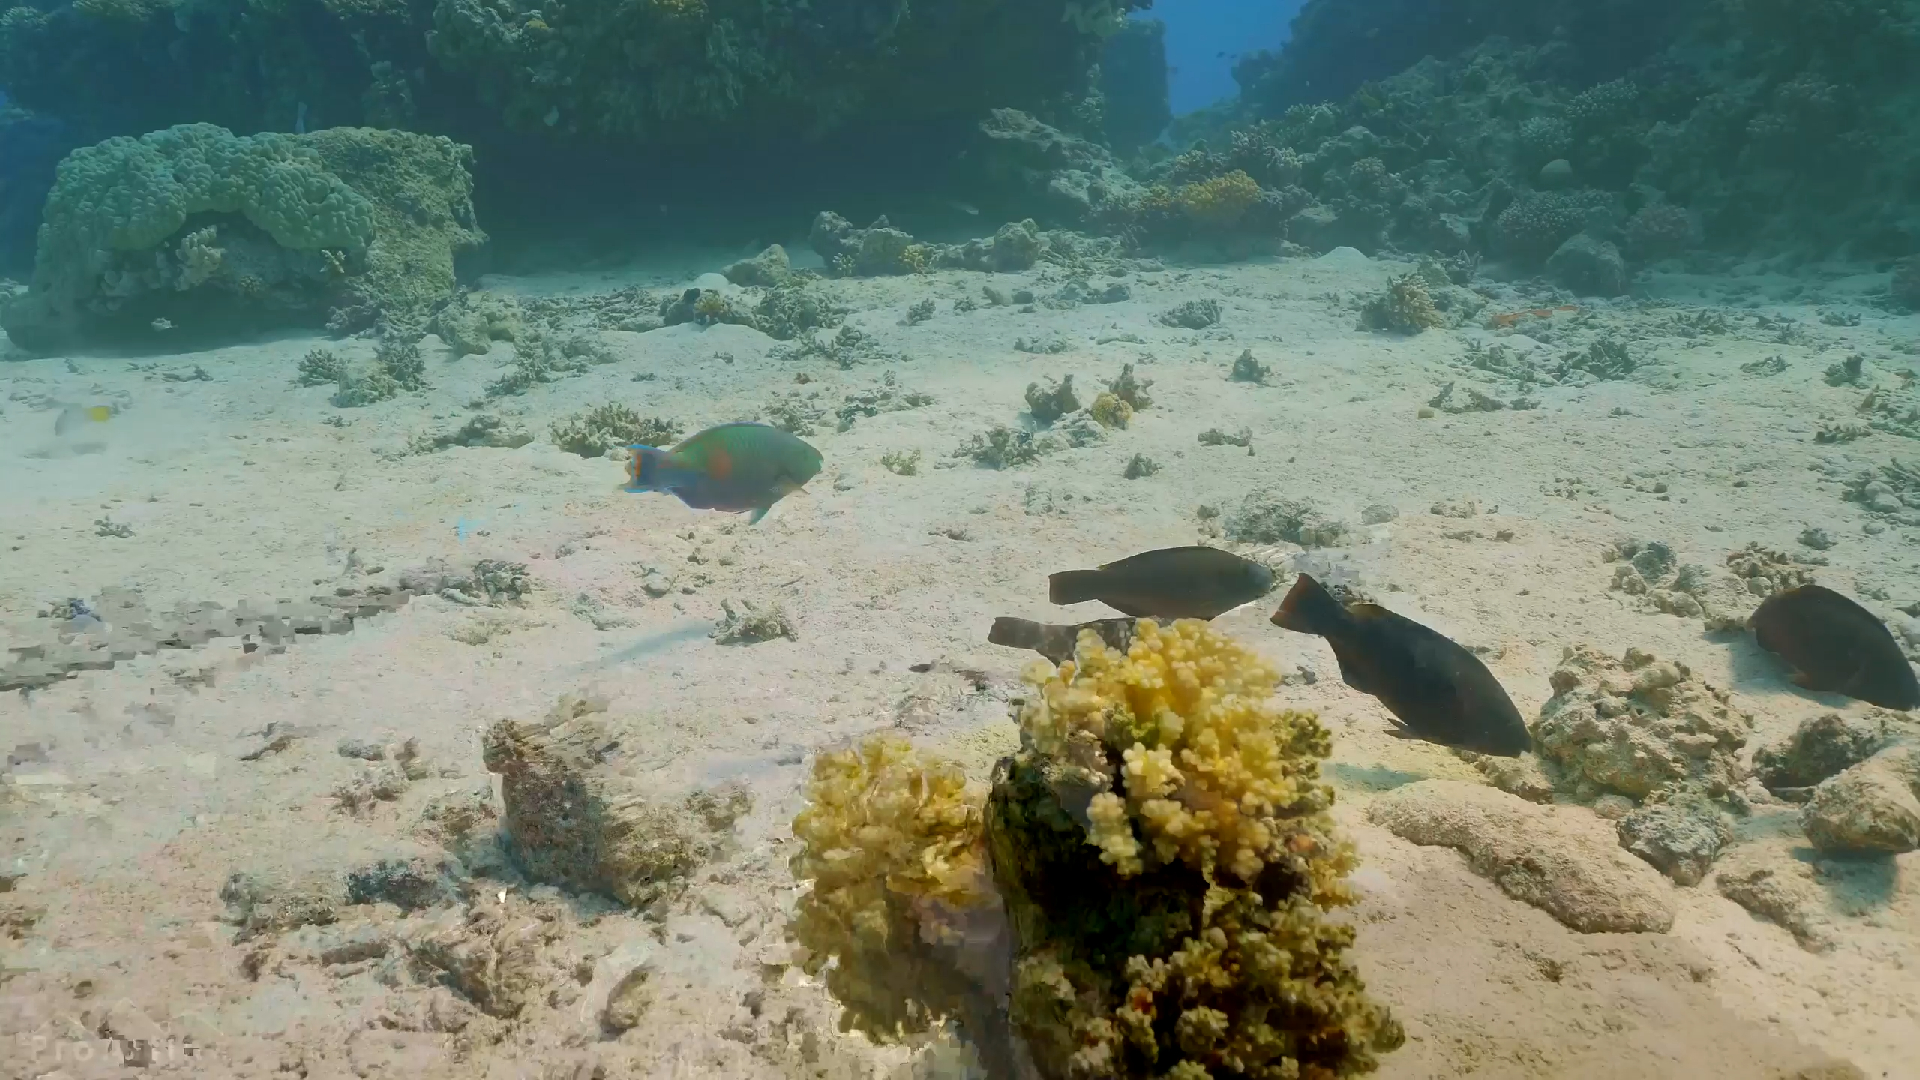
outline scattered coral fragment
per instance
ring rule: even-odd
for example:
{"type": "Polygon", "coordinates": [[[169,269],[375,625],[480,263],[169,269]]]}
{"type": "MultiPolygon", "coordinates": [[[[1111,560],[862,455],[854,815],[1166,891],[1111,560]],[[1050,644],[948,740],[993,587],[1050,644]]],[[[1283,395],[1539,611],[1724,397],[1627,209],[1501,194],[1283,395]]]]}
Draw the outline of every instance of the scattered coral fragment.
{"type": "Polygon", "coordinates": [[[609,730],[603,701],[567,696],[539,722],[497,721],[485,734],[482,751],[487,769],[501,776],[506,849],[516,866],[533,880],[608,896],[639,908],[682,889],[686,874],[715,854],[730,838],[733,821],[750,807],[750,799],[739,790],[695,791],[676,799],[661,795],[655,782],[623,772],[609,755],[620,739],[609,730]]]}
{"type": "Polygon", "coordinates": [[[722,600],[722,618],[712,632],[713,639],[720,644],[750,644],[781,638],[798,641],[797,629],[778,604],[763,606],[755,602],[743,600],[737,609],[730,600],[722,600]]]}
{"type": "Polygon", "coordinates": [[[656,447],[670,447],[679,437],[682,428],[678,422],[658,417],[644,418],[627,406],[617,403],[604,403],[555,423],[550,428],[551,439],[560,449],[585,457],[598,457],[635,444],[656,447]]]}

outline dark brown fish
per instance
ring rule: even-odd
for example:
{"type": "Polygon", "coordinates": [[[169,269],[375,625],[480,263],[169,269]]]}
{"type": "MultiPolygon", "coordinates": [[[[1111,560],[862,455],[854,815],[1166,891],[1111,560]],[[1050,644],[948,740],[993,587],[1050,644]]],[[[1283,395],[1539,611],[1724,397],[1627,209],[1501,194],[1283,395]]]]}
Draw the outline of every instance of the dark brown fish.
{"type": "Polygon", "coordinates": [[[1283,628],[1324,637],[1334,650],[1346,685],[1377,697],[1404,725],[1404,736],[1490,755],[1515,756],[1532,747],[1528,728],[1500,683],[1472,652],[1432,629],[1371,603],[1344,605],[1309,575],[1301,574],[1270,621],[1283,628]]]}
{"type": "Polygon", "coordinates": [[[1763,602],[1748,621],[1761,647],[1777,655],[1796,671],[1792,681],[1806,689],[1835,692],[1888,708],[1904,710],[1920,707],[1920,682],[1884,623],[1853,600],[1822,586],[1809,584],[1779,592],[1763,602]]]}
{"type": "Polygon", "coordinates": [[[1080,630],[1093,630],[1108,647],[1124,652],[1129,648],[1134,635],[1137,620],[1133,618],[1102,619],[1079,624],[1047,624],[1011,617],[998,617],[993,623],[988,635],[989,643],[1013,648],[1033,650],[1057,665],[1073,657],[1080,630]]]}
{"type": "Polygon", "coordinates": [[[1189,546],[1147,551],[1091,570],[1066,571],[1049,576],[1050,602],[1062,606],[1096,599],[1130,616],[1164,619],[1193,618],[1207,620],[1263,596],[1273,588],[1273,572],[1265,566],[1213,547],[1189,546]]]}

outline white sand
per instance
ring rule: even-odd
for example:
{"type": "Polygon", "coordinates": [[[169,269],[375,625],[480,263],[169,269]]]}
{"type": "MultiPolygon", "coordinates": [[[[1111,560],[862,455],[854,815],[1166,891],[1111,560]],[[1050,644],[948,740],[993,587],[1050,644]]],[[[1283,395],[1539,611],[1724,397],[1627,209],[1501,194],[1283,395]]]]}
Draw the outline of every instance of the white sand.
{"type": "MultiPolygon", "coordinates": [[[[1630,380],[1537,391],[1539,410],[1415,418],[1443,381],[1488,387],[1453,364],[1480,328],[1403,338],[1357,331],[1353,299],[1378,288],[1396,265],[1338,258],[1131,275],[1132,301],[1067,311],[947,310],[987,280],[976,273],[837,284],[858,325],[911,359],[890,369],[936,404],[816,434],[826,471],[756,528],[658,496],[620,493],[621,463],[577,458],[544,441],[549,422],[609,399],[698,426],[752,416],[777,393],[818,390],[830,405],[883,372],[768,359],[773,340],[737,326],[604,334],[620,361],[497,404],[543,437],[526,449],[400,454],[411,434],[456,428],[512,350],[452,361],[428,338],[430,391],[347,411],[291,381],[307,338],[131,362],[88,356],[0,365],[0,618],[29,619],[45,602],[126,584],[154,603],[308,596],[435,558],[523,560],[541,589],[525,609],[472,611],[434,597],[278,654],[243,654],[235,641],[140,659],[31,694],[0,695],[0,749],[37,742],[47,759],[18,766],[0,858],[26,874],[6,900],[48,909],[17,941],[0,936],[0,1078],[121,1074],[70,1056],[81,1040],[164,1022],[207,1032],[186,1076],[580,1077],[605,1076],[862,1076],[891,1055],[832,1033],[832,1006],[793,971],[766,987],[761,963],[781,956],[788,832],[808,754],[893,725],[986,765],[1010,737],[1005,701],[1029,657],[983,644],[996,614],[1065,621],[1111,613],[1045,603],[1045,574],[1199,538],[1196,504],[1229,508],[1254,489],[1311,500],[1352,523],[1371,502],[1398,507],[1397,521],[1358,530],[1347,562],[1369,590],[1467,643],[1492,647],[1491,666],[1530,716],[1565,645],[1647,649],[1733,688],[1766,742],[1820,711],[1863,706],[1794,691],[1750,643],[1709,640],[1696,621],[1639,612],[1609,588],[1601,547],[1620,538],[1657,539],[1710,566],[1750,540],[1789,550],[1807,525],[1833,534],[1823,582],[1920,599],[1920,566],[1902,526],[1872,536],[1819,462],[1859,468],[1911,452],[1906,440],[1880,433],[1838,448],[1812,443],[1817,420],[1851,413],[1861,391],[1825,385],[1824,366],[1857,348],[1883,381],[1914,363],[1890,345],[1920,338],[1920,321],[1853,303],[1876,279],[1810,271],[1803,279],[1660,280],[1653,288],[1690,304],[1701,287],[1799,319],[1811,344],[1653,336],[1657,310],[1598,312],[1646,361],[1630,380]],[[475,1015],[441,990],[331,974],[290,934],[249,980],[216,894],[230,872],[352,867],[404,845],[427,797],[485,783],[477,735],[500,717],[538,718],[561,693],[591,688],[610,697],[634,767],[658,771],[664,788],[742,778],[758,796],[735,857],[707,868],[660,928],[626,912],[568,928],[551,952],[589,962],[631,939],[653,939],[659,999],[638,1028],[607,1040],[579,1018],[578,989],[555,993],[510,1025],[475,1015]],[[969,434],[1018,419],[1027,382],[1072,373],[1087,400],[1128,361],[1153,380],[1153,405],[1105,442],[1016,469],[937,468],[969,434]],[[329,791],[359,766],[333,751],[347,737],[416,738],[437,775],[361,818],[335,810],[329,791]],[[797,620],[799,640],[723,648],[705,637],[724,597],[776,601],[797,620]],[[57,402],[123,400],[96,454],[49,450],[57,402]],[[1155,312],[1203,296],[1225,304],[1222,325],[1197,334],[1156,325],[1155,312]],[[251,763],[238,760],[268,723],[295,724],[294,746],[251,763]],[[1225,380],[1243,347],[1277,372],[1264,388],[1225,380]],[[1245,427],[1257,452],[1196,444],[1198,431],[1245,427]],[[571,609],[582,593],[631,625],[601,631],[571,609]],[[896,448],[923,451],[920,476],[893,476],[878,460],[896,448]],[[652,600],[640,586],[649,565],[692,587],[652,600]],[[989,673],[985,692],[952,673],[907,670],[935,659],[989,673]],[[1741,374],[1740,365],[1773,354],[1791,365],[1771,378],[1741,374]],[[1013,351],[1020,336],[1068,340],[1055,356],[1013,351]],[[1428,514],[1440,499],[1477,501],[1470,521],[1428,514]],[[1815,304],[1861,312],[1857,327],[1822,325],[1815,304]],[[1164,466],[1146,480],[1120,477],[1135,452],[1164,466]],[[909,328],[905,307],[928,295],[941,313],[909,328]],[[96,536],[99,518],[130,526],[131,537],[96,536]],[[211,381],[165,382],[199,364],[211,381]],[[1030,514],[1037,486],[1058,510],[1030,514]]],[[[1442,749],[1388,739],[1382,706],[1340,684],[1324,643],[1269,627],[1265,602],[1219,621],[1285,669],[1308,664],[1320,681],[1283,688],[1287,702],[1319,709],[1338,734],[1330,774],[1366,862],[1358,958],[1411,1036],[1381,1077],[1756,1077],[1793,1056],[1786,1039],[1853,1061],[1873,1077],[1920,1077],[1920,855],[1878,864],[1866,892],[1834,887],[1838,947],[1816,955],[1705,886],[1681,891],[1680,918],[1668,935],[1577,935],[1474,876],[1453,851],[1417,848],[1363,823],[1369,793],[1418,776],[1477,777],[1442,749]]],[[[993,279],[1000,288],[1057,286],[1045,272],[993,279]]],[[[512,893],[507,912],[561,903],[512,893]]],[[[359,360],[370,342],[329,345],[359,360]]],[[[572,289],[628,284],[606,274],[572,289]]]]}

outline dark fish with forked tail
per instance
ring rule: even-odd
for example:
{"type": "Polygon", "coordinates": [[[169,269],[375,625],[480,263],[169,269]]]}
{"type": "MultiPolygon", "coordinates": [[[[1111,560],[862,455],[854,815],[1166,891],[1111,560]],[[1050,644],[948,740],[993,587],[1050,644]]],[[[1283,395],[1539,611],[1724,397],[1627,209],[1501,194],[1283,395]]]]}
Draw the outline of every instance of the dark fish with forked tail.
{"type": "Polygon", "coordinates": [[[1193,618],[1207,620],[1261,597],[1272,589],[1274,576],[1269,567],[1222,550],[1204,546],[1187,546],[1149,551],[1106,564],[1096,569],[1059,572],[1049,577],[1050,602],[1062,606],[1096,599],[1130,616],[1164,619],[1193,618]]]}
{"type": "Polygon", "coordinates": [[[1810,583],[1780,592],[1765,600],[1748,620],[1760,645],[1795,669],[1794,682],[1805,689],[1836,692],[1886,708],[1904,710],[1920,707],[1920,682],[1884,623],[1858,603],[1830,589],[1810,583]]]}
{"type": "Polygon", "coordinates": [[[1270,621],[1284,628],[1325,638],[1333,649],[1346,685],[1377,697],[1405,727],[1398,735],[1486,754],[1515,757],[1532,746],[1525,722],[1497,679],[1472,652],[1432,629],[1372,603],[1343,604],[1311,577],[1301,574],[1270,621]]]}
{"type": "Polygon", "coordinates": [[[1057,665],[1074,656],[1075,648],[1081,630],[1093,630],[1109,648],[1124,652],[1130,647],[1137,622],[1134,618],[1102,619],[1079,624],[1047,624],[1011,617],[997,617],[991,627],[988,636],[989,643],[1013,648],[1033,650],[1057,665]]]}

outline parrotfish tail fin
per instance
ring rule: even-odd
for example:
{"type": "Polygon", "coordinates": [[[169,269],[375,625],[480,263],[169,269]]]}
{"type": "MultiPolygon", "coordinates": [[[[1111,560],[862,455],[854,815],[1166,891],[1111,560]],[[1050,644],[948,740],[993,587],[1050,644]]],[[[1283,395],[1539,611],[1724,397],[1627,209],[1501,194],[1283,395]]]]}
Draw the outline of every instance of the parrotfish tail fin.
{"type": "Polygon", "coordinates": [[[1069,605],[1095,599],[1101,590],[1100,584],[1103,579],[1102,570],[1077,570],[1056,573],[1049,576],[1049,601],[1057,605],[1069,605]]]}
{"type": "Polygon", "coordinates": [[[1270,620],[1273,624],[1296,632],[1325,636],[1341,627],[1349,618],[1345,609],[1335,597],[1309,575],[1301,573],[1270,620]]]}
{"type": "Polygon", "coordinates": [[[992,624],[987,637],[990,644],[1019,649],[1034,649],[1040,644],[1046,628],[1041,624],[1028,620],[1011,617],[997,617],[992,624]]]}
{"type": "Polygon", "coordinates": [[[629,447],[631,455],[627,466],[629,478],[623,490],[637,492],[660,490],[661,471],[666,467],[668,452],[656,448],[635,444],[629,447]]]}

